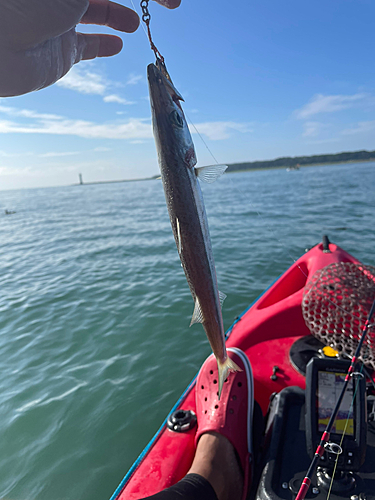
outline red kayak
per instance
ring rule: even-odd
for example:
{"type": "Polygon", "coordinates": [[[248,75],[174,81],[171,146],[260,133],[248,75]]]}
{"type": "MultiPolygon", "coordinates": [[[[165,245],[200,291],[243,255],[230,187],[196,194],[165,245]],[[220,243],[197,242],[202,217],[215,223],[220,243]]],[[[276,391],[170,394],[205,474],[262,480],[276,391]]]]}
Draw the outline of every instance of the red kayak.
{"type": "MultiPolygon", "coordinates": [[[[238,317],[227,333],[227,347],[238,347],[246,353],[252,365],[256,406],[254,418],[254,433],[257,437],[256,456],[256,470],[250,497],[267,500],[290,499],[294,498],[304,474],[309,467],[313,437],[320,428],[324,418],[314,406],[318,393],[323,399],[327,391],[333,391],[332,387],[322,385],[332,370],[338,382],[342,366],[307,371],[312,382],[308,384],[314,387],[314,380],[319,377],[319,386],[311,396],[311,387],[306,388],[306,368],[310,359],[322,356],[324,344],[312,336],[304,318],[301,305],[305,288],[316,272],[333,264],[344,263],[359,265],[359,261],[324,237],[323,242],[314,247],[302,256],[261,295],[253,304],[238,317]],[[307,407],[312,414],[307,416],[307,407]]],[[[194,458],[195,414],[195,380],[193,380],[147,447],[139,457],[115,492],[111,500],[134,500],[152,495],[177,482],[186,474],[194,458]]],[[[369,404],[372,400],[374,373],[371,366],[366,369],[367,385],[364,390],[368,397],[356,395],[358,411],[350,409],[350,422],[353,428],[346,436],[348,458],[341,454],[340,477],[336,474],[332,494],[334,499],[375,500],[375,431],[368,419],[375,416],[375,402],[369,404]]],[[[312,498],[328,498],[326,484],[330,477],[330,466],[321,462],[308,495],[312,498]]],[[[327,354],[327,366],[340,357],[334,350],[334,354],[327,354]]],[[[330,462],[332,456],[328,453],[321,459],[330,462]]],[[[337,433],[343,432],[337,426],[337,433]]]]}

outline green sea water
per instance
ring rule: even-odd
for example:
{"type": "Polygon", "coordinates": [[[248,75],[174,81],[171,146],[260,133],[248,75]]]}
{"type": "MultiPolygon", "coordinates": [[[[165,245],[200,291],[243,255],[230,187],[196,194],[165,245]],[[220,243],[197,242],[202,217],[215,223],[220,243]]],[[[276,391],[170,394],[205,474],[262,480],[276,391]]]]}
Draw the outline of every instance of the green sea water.
{"type": "MultiPolygon", "coordinates": [[[[189,327],[193,303],[177,254],[160,181],[137,182],[0,192],[0,497],[9,500],[105,500],[109,498],[135,459],[152,436],[210,351],[202,326],[189,327]],[[5,209],[16,211],[11,215],[5,215],[5,209]]],[[[223,310],[225,327],[308,248],[319,242],[323,234],[367,264],[375,265],[375,163],[304,168],[299,171],[272,170],[225,175],[215,184],[203,187],[220,289],[228,295],[223,310]]]]}

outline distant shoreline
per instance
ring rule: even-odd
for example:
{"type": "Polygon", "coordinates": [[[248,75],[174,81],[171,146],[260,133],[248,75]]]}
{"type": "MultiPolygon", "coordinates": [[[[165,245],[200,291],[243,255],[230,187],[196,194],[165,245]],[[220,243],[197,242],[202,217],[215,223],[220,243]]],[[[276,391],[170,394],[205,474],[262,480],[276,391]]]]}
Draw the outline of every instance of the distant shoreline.
{"type": "MultiPolygon", "coordinates": [[[[298,169],[297,169],[292,166],[285,164],[286,165],[264,166],[265,167],[258,166],[243,168],[235,169],[235,164],[228,164],[229,167],[225,174],[232,173],[237,173],[253,171],[284,169],[291,168],[292,171],[297,171],[299,169],[304,168],[319,166],[326,166],[347,164],[362,163],[375,162],[375,156],[374,158],[353,160],[339,161],[298,165],[298,169]]],[[[160,173],[150,177],[133,179],[118,180],[98,181],[78,183],[73,184],[70,186],[82,186],[104,184],[122,183],[131,182],[145,181],[152,180],[158,180],[160,177],[160,173]]]]}
{"type": "Polygon", "coordinates": [[[289,168],[292,170],[297,170],[300,168],[307,166],[330,165],[337,164],[375,161],[375,151],[360,150],[362,151],[345,152],[330,154],[313,155],[307,156],[285,157],[281,157],[271,160],[266,160],[247,162],[240,162],[229,164],[228,167],[227,172],[255,170],[274,168],[289,168]]]}
{"type": "Polygon", "coordinates": [[[133,179],[115,180],[99,181],[85,182],[72,184],[71,186],[84,186],[88,185],[105,184],[119,183],[134,182],[152,180],[156,180],[160,177],[160,174],[155,175],[150,177],[133,179]]]}
{"type": "Polygon", "coordinates": [[[227,170],[226,173],[237,173],[253,171],[283,169],[291,168],[291,169],[296,171],[299,169],[318,166],[325,166],[338,165],[347,164],[362,163],[375,162],[375,157],[370,159],[360,160],[351,160],[336,162],[313,163],[309,164],[299,165],[298,169],[291,167],[288,165],[273,166],[265,167],[252,167],[239,169],[235,169],[227,170]]]}

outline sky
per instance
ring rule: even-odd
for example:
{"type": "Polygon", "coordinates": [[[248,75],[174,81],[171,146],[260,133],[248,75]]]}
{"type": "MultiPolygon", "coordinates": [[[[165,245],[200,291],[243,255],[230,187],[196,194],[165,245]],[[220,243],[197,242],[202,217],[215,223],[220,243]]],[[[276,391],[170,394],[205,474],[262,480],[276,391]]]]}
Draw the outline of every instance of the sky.
{"type": "MultiPolygon", "coordinates": [[[[375,150],[375,91],[374,34],[375,2],[371,0],[318,0],[311,2],[296,0],[249,0],[232,3],[225,1],[182,0],[181,7],[170,11],[151,1],[149,6],[153,39],[163,56],[174,83],[184,98],[183,107],[189,123],[193,123],[204,140],[191,128],[199,166],[215,163],[211,153],[220,164],[271,159],[279,157],[334,153],[344,151],[375,150]]],[[[77,184],[80,172],[85,182],[144,178],[158,173],[157,155],[153,138],[146,72],[147,65],[155,59],[141,25],[135,34],[120,34],[125,44],[122,52],[117,56],[80,62],[60,81],[47,89],[14,98],[0,98],[0,190],[77,184]]],[[[108,28],[80,25],[76,31],[112,33],[108,28]]],[[[132,8],[132,0],[118,0],[125,5],[132,8]]],[[[140,14],[139,3],[135,2],[136,10],[140,14]]]]}

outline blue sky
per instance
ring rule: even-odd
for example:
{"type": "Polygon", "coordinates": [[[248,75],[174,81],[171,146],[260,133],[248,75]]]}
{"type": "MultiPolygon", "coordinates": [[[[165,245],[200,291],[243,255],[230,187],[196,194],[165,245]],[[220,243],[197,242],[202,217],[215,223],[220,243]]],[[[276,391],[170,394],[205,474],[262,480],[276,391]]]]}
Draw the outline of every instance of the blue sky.
{"type": "MultiPolygon", "coordinates": [[[[269,0],[237,2],[231,5],[223,1],[182,0],[181,7],[172,12],[150,1],[151,27],[155,43],[164,57],[174,83],[185,99],[184,109],[188,117],[195,125],[218,161],[225,163],[365,149],[375,151],[375,81],[373,21],[375,17],[375,3],[371,0],[330,0],[310,2],[269,0]]],[[[0,190],[45,186],[69,185],[78,182],[78,174],[82,173],[85,182],[146,177],[158,173],[157,157],[153,140],[146,74],[147,63],[155,61],[141,26],[135,34],[123,34],[124,49],[118,56],[79,63],[63,80],[49,88],[20,97],[0,99],[0,190]]],[[[197,134],[192,129],[199,165],[212,164],[213,159],[197,134]]],[[[79,26],[81,32],[111,32],[105,28],[79,26]]],[[[132,7],[131,0],[123,0],[124,5],[132,7]]]]}

